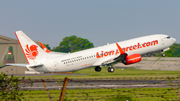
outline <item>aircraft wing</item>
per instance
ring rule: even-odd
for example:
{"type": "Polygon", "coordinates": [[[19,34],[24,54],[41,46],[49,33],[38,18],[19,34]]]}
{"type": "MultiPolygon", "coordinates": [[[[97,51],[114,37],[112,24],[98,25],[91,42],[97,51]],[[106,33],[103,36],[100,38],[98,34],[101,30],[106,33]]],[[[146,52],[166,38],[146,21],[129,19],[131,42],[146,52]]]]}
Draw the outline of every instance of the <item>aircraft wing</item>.
{"type": "Polygon", "coordinates": [[[47,53],[60,55],[65,55],[69,53],[58,52],[54,52],[47,49],[49,48],[46,48],[40,41],[40,44],[43,50],[47,53]]]}
{"type": "Polygon", "coordinates": [[[118,44],[117,42],[116,44],[120,53],[120,55],[115,55],[105,59],[102,59],[94,63],[93,66],[96,66],[109,64],[114,62],[121,61],[127,56],[127,52],[126,54],[118,44]]]}

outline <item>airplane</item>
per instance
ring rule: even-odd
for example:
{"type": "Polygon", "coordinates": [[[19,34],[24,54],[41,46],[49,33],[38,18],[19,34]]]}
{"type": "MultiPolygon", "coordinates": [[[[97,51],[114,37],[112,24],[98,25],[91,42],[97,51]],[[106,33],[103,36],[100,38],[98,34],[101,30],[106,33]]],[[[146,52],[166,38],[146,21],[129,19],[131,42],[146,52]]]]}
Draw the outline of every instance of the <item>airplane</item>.
{"type": "Polygon", "coordinates": [[[132,39],[119,42],[106,45],[89,49],[76,52],[63,55],[54,54],[50,54],[46,52],[39,46],[27,36],[24,32],[20,31],[16,31],[15,34],[18,40],[24,54],[27,60],[28,64],[14,64],[10,63],[5,65],[22,66],[26,67],[28,70],[32,70],[40,72],[70,72],[79,70],[91,67],[95,67],[95,72],[100,72],[101,70],[101,66],[108,65],[110,65],[107,70],[108,72],[113,73],[115,70],[112,65],[112,64],[117,62],[121,62],[126,65],[128,65],[142,61],[141,60],[141,55],[139,54],[143,54],[151,52],[161,50],[162,52],[163,57],[164,55],[164,51],[166,51],[172,45],[176,42],[176,39],[164,34],[160,34],[150,35],[132,39]]]}

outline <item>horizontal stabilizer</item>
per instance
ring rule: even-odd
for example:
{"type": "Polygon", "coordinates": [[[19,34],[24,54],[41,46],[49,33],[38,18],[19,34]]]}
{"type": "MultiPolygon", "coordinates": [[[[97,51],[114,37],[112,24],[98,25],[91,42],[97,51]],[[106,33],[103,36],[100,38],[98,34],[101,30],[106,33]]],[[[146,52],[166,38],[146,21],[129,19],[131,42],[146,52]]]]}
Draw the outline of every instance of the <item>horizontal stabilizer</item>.
{"type": "Polygon", "coordinates": [[[8,66],[17,66],[26,67],[33,68],[42,67],[43,64],[30,64],[32,65],[26,64],[15,64],[9,63],[5,65],[8,66]]]}
{"type": "Polygon", "coordinates": [[[6,66],[18,66],[25,67],[29,64],[17,64],[11,63],[7,63],[6,66]]]}

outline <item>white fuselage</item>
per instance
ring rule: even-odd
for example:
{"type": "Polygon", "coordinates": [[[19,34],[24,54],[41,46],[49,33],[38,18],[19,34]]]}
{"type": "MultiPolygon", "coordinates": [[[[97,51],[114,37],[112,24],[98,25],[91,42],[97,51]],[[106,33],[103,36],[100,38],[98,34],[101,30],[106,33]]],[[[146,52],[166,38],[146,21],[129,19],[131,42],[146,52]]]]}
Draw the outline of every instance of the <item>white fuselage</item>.
{"type": "MultiPolygon", "coordinates": [[[[111,43],[113,44],[110,44],[102,46],[81,51],[68,54],[60,56],[55,54],[48,57],[48,59],[43,59],[37,62],[44,64],[43,65],[43,67],[35,68],[33,69],[40,72],[65,72],[74,71],[90,67],[94,66],[98,66],[101,65],[101,61],[105,60],[109,58],[114,55],[120,55],[120,54],[117,47],[115,43],[111,43]]],[[[124,41],[118,42],[117,42],[125,52],[129,55],[136,54],[134,53],[143,54],[159,50],[163,50],[171,46],[176,40],[173,38],[167,36],[169,35],[158,34],[157,35],[153,35],[141,37],[124,41]]]]}

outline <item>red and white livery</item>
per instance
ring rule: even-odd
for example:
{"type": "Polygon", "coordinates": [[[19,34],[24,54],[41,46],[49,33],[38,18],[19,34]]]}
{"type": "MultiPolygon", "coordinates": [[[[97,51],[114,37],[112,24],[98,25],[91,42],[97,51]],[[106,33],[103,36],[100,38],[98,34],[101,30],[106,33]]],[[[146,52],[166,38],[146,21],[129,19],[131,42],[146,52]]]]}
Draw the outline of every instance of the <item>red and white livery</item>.
{"type": "Polygon", "coordinates": [[[146,36],[141,37],[128,40],[110,44],[98,47],[80,51],[72,53],[67,54],[48,51],[44,46],[43,49],[39,46],[33,41],[24,33],[21,31],[16,31],[15,33],[18,40],[22,49],[27,60],[28,64],[5,64],[7,65],[24,66],[31,71],[44,72],[68,72],[75,71],[91,67],[95,67],[95,71],[100,72],[101,70],[101,66],[109,64],[111,66],[108,68],[108,72],[114,72],[114,67],[113,69],[112,63],[117,62],[121,62],[126,65],[136,63],[141,61],[141,55],[139,54],[143,54],[155,51],[162,50],[162,54],[164,57],[164,51],[169,49],[169,47],[175,43],[176,39],[163,34],[158,34],[146,36]]]}

